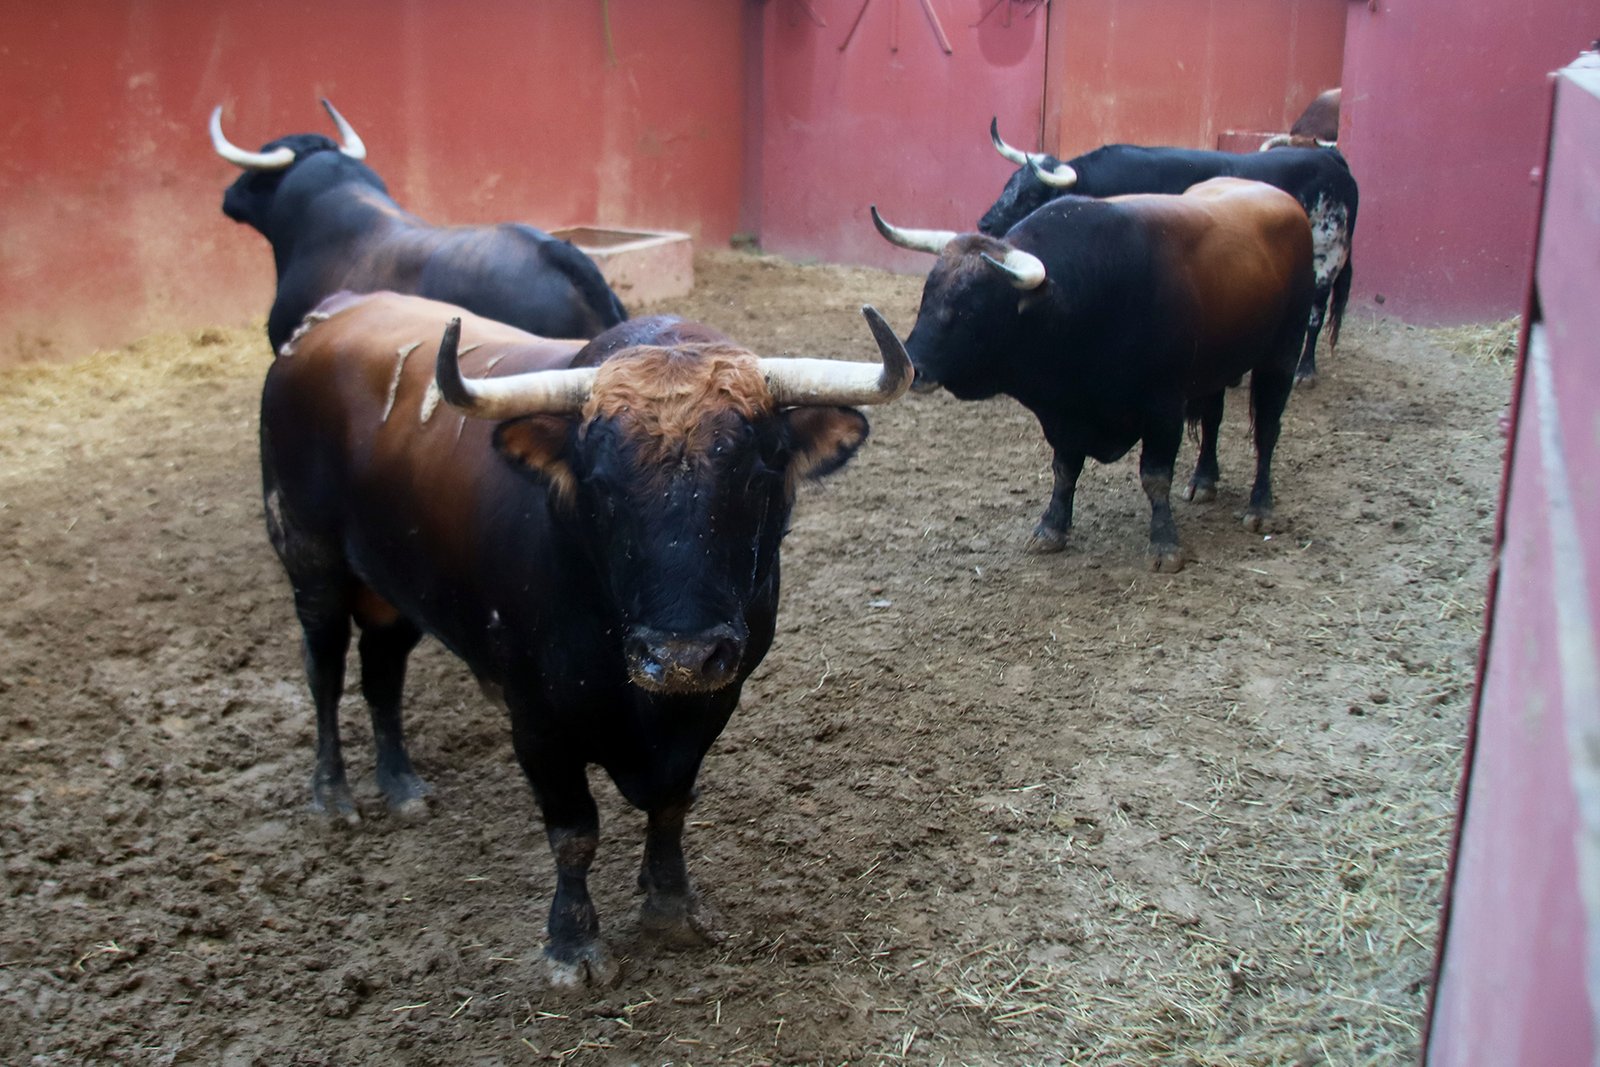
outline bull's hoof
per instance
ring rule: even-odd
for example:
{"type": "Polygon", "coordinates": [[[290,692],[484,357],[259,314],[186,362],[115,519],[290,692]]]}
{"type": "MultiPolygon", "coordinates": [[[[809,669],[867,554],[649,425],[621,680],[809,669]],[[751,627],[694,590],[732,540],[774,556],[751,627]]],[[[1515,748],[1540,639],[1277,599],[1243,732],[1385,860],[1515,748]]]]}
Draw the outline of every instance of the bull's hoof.
{"type": "Polygon", "coordinates": [[[1183,493],[1184,499],[1197,503],[1208,503],[1214,501],[1216,497],[1216,483],[1196,480],[1191,480],[1183,493]]]}
{"type": "Polygon", "coordinates": [[[405,773],[386,780],[380,776],[379,784],[391,816],[407,822],[424,821],[430,813],[426,797],[432,792],[427,783],[414,773],[405,773]]]}
{"type": "Polygon", "coordinates": [[[1066,548],[1069,532],[1040,523],[1034,530],[1027,546],[1027,551],[1032,554],[1050,554],[1062,552],[1066,548]]]}
{"type": "Polygon", "coordinates": [[[611,988],[621,979],[621,967],[602,942],[596,941],[584,947],[561,955],[568,958],[558,958],[547,949],[545,959],[548,979],[552,987],[570,989],[589,987],[611,988]]]}
{"type": "Polygon", "coordinates": [[[668,947],[675,949],[695,949],[715,944],[724,939],[724,935],[713,927],[693,903],[685,901],[648,901],[641,907],[640,924],[642,933],[668,947]]]}
{"type": "Polygon", "coordinates": [[[345,781],[330,782],[313,778],[311,810],[324,816],[331,825],[359,826],[362,820],[353,794],[345,781]]]}
{"type": "Polygon", "coordinates": [[[1243,528],[1253,533],[1259,533],[1266,529],[1271,513],[1270,509],[1251,509],[1246,512],[1242,520],[1243,528]]]}
{"type": "Polygon", "coordinates": [[[1309,371],[1297,372],[1295,376],[1295,387],[1299,389],[1311,389],[1316,387],[1318,380],[1318,373],[1314,370],[1309,371]]]}
{"type": "Polygon", "coordinates": [[[1157,573],[1176,573],[1182,570],[1185,563],[1185,559],[1181,549],[1176,546],[1163,546],[1151,545],[1148,559],[1150,570],[1157,573]]]}

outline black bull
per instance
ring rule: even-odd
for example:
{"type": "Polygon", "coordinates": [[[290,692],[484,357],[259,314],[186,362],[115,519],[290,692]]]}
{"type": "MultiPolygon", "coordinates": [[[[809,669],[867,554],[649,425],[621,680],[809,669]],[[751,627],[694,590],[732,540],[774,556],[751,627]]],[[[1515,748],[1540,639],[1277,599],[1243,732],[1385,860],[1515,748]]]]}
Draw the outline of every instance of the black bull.
{"type": "Polygon", "coordinates": [[[456,304],[470,311],[547,337],[590,338],[628,317],[592,261],[573,245],[520,222],[483,227],[433,227],[398,207],[380,177],[364,163],[365,147],[346,121],[324,100],[342,136],[340,145],[321,135],[297,134],[275,139],[253,154],[231,145],[221,133],[219,106],[211,115],[211,134],[217,154],[245,170],[224,194],[223,211],[229,218],[257,229],[273,246],[278,286],[267,324],[269,340],[276,350],[317,303],[339,290],[413,293],[456,304]]]}
{"type": "Polygon", "coordinates": [[[1310,236],[1303,213],[1292,197],[1261,183],[1215,178],[1180,196],[1127,196],[1104,201],[1072,196],[1059,198],[1014,226],[1004,238],[892,227],[871,211],[881,233],[896,245],[937,254],[907,346],[920,389],[942,386],[963,400],[1010,394],[1035,414],[1053,450],[1054,491],[1034,534],[1034,548],[1050,552],[1064,547],[1071,524],[1075,487],[1086,457],[1111,463],[1141,441],[1140,481],[1151,503],[1150,565],[1176,571],[1184,562],[1168,497],[1186,417],[1200,424],[1200,455],[1186,495],[1210,499],[1218,479],[1217,441],[1226,387],[1249,371],[1258,469],[1244,521],[1259,530],[1272,510],[1271,463],[1311,301],[1310,236]]]}
{"type": "Polygon", "coordinates": [[[884,364],[758,358],[709,328],[664,317],[633,320],[589,343],[548,341],[420,297],[336,295],[275,360],[266,377],[261,416],[263,487],[270,538],[291,580],[318,726],[313,801],[336,819],[359,820],[339,749],[337,713],[352,618],[360,628],[361,685],[373,720],[379,785],[392,811],[404,816],[426,812],[425,785],[412,768],[402,735],[400,701],[407,656],[425,632],[447,645],[508,708],[516,754],[543,813],[558,872],[546,953],[557,982],[608,981],[616,975],[585,882],[598,842],[598,815],[584,772],[590,762],[603,766],[626,798],[649,815],[641,878],[645,930],[680,942],[702,937],[680,841],[698,770],[774,637],[781,543],[799,479],[823,477],[845,464],[867,437],[867,419],[850,405],[887,402],[904,391],[912,372],[903,348],[875,310],[866,309],[884,364]]]}
{"type": "Polygon", "coordinates": [[[1216,177],[1235,177],[1263,182],[1286,191],[1298,201],[1311,223],[1315,287],[1296,377],[1310,385],[1316,378],[1315,349],[1324,320],[1330,326],[1330,347],[1336,345],[1351,286],[1351,250],[1360,192],[1344,158],[1333,148],[1286,148],[1269,152],[1233,153],[1179,148],[1107,145],[1064,162],[1047,153],[1027,154],[1004,143],[992,121],[990,134],[997,152],[1018,166],[995,203],[978,222],[979,232],[999,237],[1037,208],[1059,196],[1071,194],[1099,198],[1131,194],[1180,194],[1197,182],[1216,177]]]}

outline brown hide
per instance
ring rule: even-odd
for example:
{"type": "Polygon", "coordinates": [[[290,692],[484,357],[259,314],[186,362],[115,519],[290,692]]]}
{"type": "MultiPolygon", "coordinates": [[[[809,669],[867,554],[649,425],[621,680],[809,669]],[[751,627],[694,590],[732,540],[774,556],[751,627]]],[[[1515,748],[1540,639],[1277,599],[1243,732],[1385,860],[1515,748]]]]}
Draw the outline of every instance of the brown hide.
{"type": "MultiPolygon", "coordinates": [[[[322,303],[269,371],[295,412],[280,423],[316,427],[325,448],[330,437],[341,446],[331,461],[354,485],[389,488],[384,496],[394,502],[393,522],[410,522],[439,559],[462,559],[474,543],[470,519],[485,487],[508,473],[489,440],[496,423],[465,417],[443,401],[433,383],[437,350],[446,324],[453,316],[462,318],[462,373],[471,379],[566,367],[587,341],[545,339],[449,305],[419,297],[386,292],[366,295],[337,294],[322,303]]],[[[318,446],[282,442],[280,431],[278,449],[318,446]]]]}
{"type": "MultiPolygon", "coordinates": [[[[1313,141],[1332,142],[1338,140],[1341,89],[1335,88],[1319,94],[1308,106],[1290,128],[1291,137],[1307,138],[1313,141]]],[[[1297,144],[1305,142],[1290,142],[1297,144]]]]}
{"type": "MultiPolygon", "coordinates": [[[[1309,284],[1312,267],[1312,247],[1308,219],[1295,197],[1264,183],[1233,178],[1214,178],[1191,187],[1180,196],[1138,195],[1108,198],[1133,209],[1150,221],[1168,238],[1163,244],[1172,274],[1188,292],[1199,356],[1258,343],[1279,329],[1291,295],[1304,287],[1293,284],[1297,273],[1309,284]]],[[[1190,395],[1221,388],[1229,381],[1191,381],[1190,395]]],[[[1193,362],[1197,370],[1214,362],[1201,357],[1193,362]]]]}

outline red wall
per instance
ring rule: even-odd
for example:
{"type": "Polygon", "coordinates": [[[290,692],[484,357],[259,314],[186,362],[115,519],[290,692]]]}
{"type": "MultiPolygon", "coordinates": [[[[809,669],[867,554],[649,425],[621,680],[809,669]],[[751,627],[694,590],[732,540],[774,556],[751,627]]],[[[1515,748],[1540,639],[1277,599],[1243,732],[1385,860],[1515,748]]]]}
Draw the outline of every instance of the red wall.
{"type": "Polygon", "coordinates": [[[1223,130],[1284,131],[1319,92],[1340,85],[1347,0],[1211,0],[1177,3],[1167,0],[1056,0],[1052,7],[1046,140],[1058,155],[1072,156],[1110,142],[1213,148],[1223,130]]]}
{"type": "Polygon", "coordinates": [[[1509,316],[1519,310],[1530,265],[1538,189],[1529,174],[1539,164],[1549,89],[1546,74],[1568,62],[1600,32],[1600,0],[1520,0],[1516,3],[1462,3],[1457,0],[1381,0],[1348,4],[1340,144],[1361,184],[1362,202],[1356,237],[1353,307],[1374,308],[1381,295],[1382,311],[1416,323],[1451,323],[1509,316]]]}
{"type": "Polygon", "coordinates": [[[248,149],[288,132],[331,131],[316,98],[327,94],[363,135],[371,163],[403,205],[433,222],[460,223],[520,219],[546,228],[582,222],[683,229],[720,243],[738,227],[743,151],[744,38],[739,0],[609,0],[609,4],[479,0],[455,5],[408,0],[341,0],[337,3],[242,0],[108,0],[93,4],[9,4],[0,9],[0,93],[8,114],[0,129],[0,364],[25,356],[69,356],[147,332],[264,317],[274,281],[269,248],[260,236],[220,215],[221,193],[238,172],[213,154],[204,128],[212,106],[224,103],[225,131],[248,149]]]}
{"type": "Polygon", "coordinates": [[[1534,320],[1519,368],[1513,442],[1508,458],[1489,616],[1428,1041],[1430,1067],[1594,1063],[1600,953],[1600,901],[1594,893],[1600,868],[1600,705],[1600,434],[1600,377],[1595,374],[1595,337],[1600,334],[1595,268],[1600,226],[1600,58],[1590,57],[1585,68],[1566,71],[1558,86],[1530,317],[1534,320]]]}
{"type": "Polygon", "coordinates": [[[762,46],[763,120],[759,146],[761,239],[765,250],[794,256],[926,271],[932,259],[890,247],[875,231],[867,207],[874,202],[892,223],[922,228],[969,229],[998,194],[1012,168],[995,154],[986,132],[993,116],[1019,141],[1032,142],[1040,125],[1046,28],[1045,7],[1006,0],[927,0],[952,51],[947,55],[922,4],[912,0],[775,0],[765,5],[762,46]]]}

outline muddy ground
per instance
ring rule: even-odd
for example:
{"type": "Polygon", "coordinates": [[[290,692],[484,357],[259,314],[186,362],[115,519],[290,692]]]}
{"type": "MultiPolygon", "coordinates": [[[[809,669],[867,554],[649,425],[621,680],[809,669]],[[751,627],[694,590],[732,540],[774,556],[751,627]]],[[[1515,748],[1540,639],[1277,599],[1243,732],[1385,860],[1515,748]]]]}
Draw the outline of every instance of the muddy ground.
{"type": "MultiPolygon", "coordinates": [[[[639,939],[633,883],[643,822],[602,780],[603,843],[592,886],[627,977],[616,990],[552,993],[539,962],[553,867],[503,722],[455,660],[428,643],[416,655],[407,704],[414,757],[436,789],[430,821],[407,826],[385,819],[371,783],[370,731],[352,687],[344,727],[368,820],[356,831],[328,828],[306,810],[313,726],[287,587],[262,530],[255,438],[257,392],[269,355],[255,328],[153,338],[67,366],[0,374],[0,1063],[679,1063],[1259,1064],[1400,1063],[1414,1049],[1425,995],[1489,552],[1509,370],[1392,323],[1354,322],[1318,388],[1293,396],[1279,453],[1276,523],[1268,537],[1240,528],[1250,462],[1242,393],[1230,398],[1218,502],[1176,507],[1192,564],[1177,576],[1144,569],[1147,510],[1131,460],[1085,471],[1072,547],[1053,558],[1023,551],[1049,489],[1048,456],[1035,422],[1013,402],[912,398],[872,413],[873,439],[846,471],[802,494],[788,543],[779,638],[706,766],[688,841],[691,869],[726,938],[718,947],[673,955],[639,939]]],[[[761,352],[870,357],[874,348],[856,307],[870,301],[908,330],[919,279],[726,254],[701,258],[697,293],[668,307],[718,325],[761,352]]]]}

